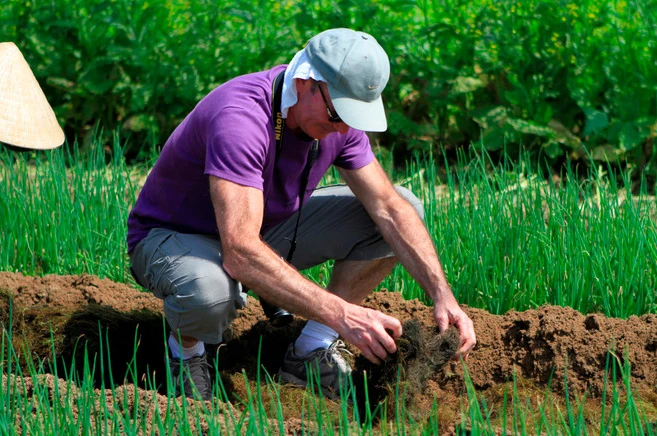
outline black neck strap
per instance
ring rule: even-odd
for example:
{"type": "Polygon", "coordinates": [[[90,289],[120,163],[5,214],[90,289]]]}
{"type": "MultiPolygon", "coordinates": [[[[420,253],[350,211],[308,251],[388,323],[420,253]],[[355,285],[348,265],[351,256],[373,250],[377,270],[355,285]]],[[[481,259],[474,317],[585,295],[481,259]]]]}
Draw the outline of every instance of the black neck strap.
{"type": "MultiPolygon", "coordinates": [[[[283,142],[283,136],[285,128],[285,120],[282,116],[281,106],[283,82],[284,82],[285,69],[275,79],[272,85],[272,114],[276,143],[275,170],[281,153],[283,142]]],[[[290,263],[297,245],[297,234],[306,191],[310,172],[313,165],[319,154],[319,140],[314,139],[308,154],[307,161],[303,171],[300,183],[299,202],[299,208],[293,236],[289,243],[291,243],[286,260],[290,263]]]]}
{"type": "Polygon", "coordinates": [[[284,130],[285,130],[285,120],[282,116],[281,106],[282,92],[285,70],[283,70],[275,79],[272,85],[272,114],[273,118],[276,143],[276,155],[277,159],[282,147],[284,130]]]}

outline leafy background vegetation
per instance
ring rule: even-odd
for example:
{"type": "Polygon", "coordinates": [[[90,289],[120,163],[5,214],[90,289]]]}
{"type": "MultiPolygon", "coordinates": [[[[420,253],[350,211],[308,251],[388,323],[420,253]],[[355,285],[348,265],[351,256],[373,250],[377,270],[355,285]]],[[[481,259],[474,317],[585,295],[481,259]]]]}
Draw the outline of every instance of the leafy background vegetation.
{"type": "Polygon", "coordinates": [[[207,92],[234,76],[288,62],[311,36],[330,27],[358,28],[375,35],[390,56],[393,76],[384,94],[390,125],[389,131],[375,138],[377,144],[403,162],[415,151],[447,152],[481,143],[493,156],[505,153],[517,159],[519,149],[554,168],[569,159],[591,162],[609,160],[655,175],[654,149],[657,132],[657,1],[653,0],[525,0],[521,1],[409,0],[266,1],[108,0],[5,0],[0,11],[0,41],[14,41],[21,49],[51,101],[69,140],[90,143],[96,124],[108,131],[118,128],[122,139],[131,138],[126,155],[131,159],[142,156],[149,144],[161,145],[171,131],[207,92]]]}

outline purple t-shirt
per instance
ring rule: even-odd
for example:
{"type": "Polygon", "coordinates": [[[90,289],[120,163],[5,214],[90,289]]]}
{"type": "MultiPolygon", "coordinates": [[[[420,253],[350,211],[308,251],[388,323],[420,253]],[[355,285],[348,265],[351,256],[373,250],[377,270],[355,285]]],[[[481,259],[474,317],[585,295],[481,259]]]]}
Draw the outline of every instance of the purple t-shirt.
{"type": "MultiPolygon", "coordinates": [[[[128,250],[132,251],[151,229],[161,227],[185,233],[219,235],[209,189],[209,174],[245,186],[253,187],[262,191],[265,205],[261,234],[292,215],[299,207],[300,181],[312,142],[299,139],[289,130],[284,131],[284,139],[276,165],[276,146],[272,116],[272,81],[284,69],[284,65],[266,71],[237,77],[216,88],[205,97],[172,133],[147,179],[128,218],[128,250]]],[[[332,133],[320,141],[319,154],[311,170],[305,195],[306,200],[332,164],[348,170],[359,169],[375,159],[365,132],[349,129],[346,134],[332,133]]]]}

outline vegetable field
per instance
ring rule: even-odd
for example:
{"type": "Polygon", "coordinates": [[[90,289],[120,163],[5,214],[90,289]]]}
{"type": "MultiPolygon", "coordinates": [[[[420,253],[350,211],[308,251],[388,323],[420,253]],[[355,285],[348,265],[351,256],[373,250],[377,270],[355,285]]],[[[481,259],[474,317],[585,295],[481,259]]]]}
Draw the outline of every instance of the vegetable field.
{"type": "MultiPolygon", "coordinates": [[[[67,135],[64,147],[46,152],[22,152],[0,145],[0,423],[1,434],[340,434],[564,434],[657,435],[657,201],[655,196],[657,117],[657,0],[473,0],[199,1],[177,0],[5,0],[0,8],[0,41],[15,41],[33,70],[67,135]],[[284,350],[303,326],[301,318],[282,330],[270,327],[253,297],[237,319],[224,343],[210,348],[215,396],[210,402],[173,398],[164,357],[166,330],[160,301],[137,286],[129,275],[125,240],[128,214],[166,137],[206,93],[235,76],[287,63],[312,35],[331,27],[349,27],[373,34],[389,54],[393,74],[383,96],[389,123],[388,132],[371,136],[373,149],[394,183],[408,187],[424,202],[426,223],[456,296],[475,324],[479,342],[467,361],[430,359],[438,346],[449,352],[449,331],[438,342],[426,340],[437,335],[424,294],[403,268],[397,267],[365,304],[399,318],[405,325],[404,351],[382,367],[371,368],[354,348],[351,388],[336,402],[323,397],[311,381],[305,390],[278,383],[276,375],[284,350]]],[[[302,273],[326,286],[332,265],[328,263],[302,273]]],[[[322,183],[336,183],[337,171],[331,171],[322,183]]]]}

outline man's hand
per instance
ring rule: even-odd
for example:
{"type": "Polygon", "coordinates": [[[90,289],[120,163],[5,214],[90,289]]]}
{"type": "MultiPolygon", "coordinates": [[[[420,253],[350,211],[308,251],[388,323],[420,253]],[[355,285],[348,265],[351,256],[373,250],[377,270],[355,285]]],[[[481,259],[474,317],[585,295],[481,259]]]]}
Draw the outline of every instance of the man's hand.
{"type": "Polygon", "coordinates": [[[444,332],[450,325],[454,325],[459,330],[460,344],[460,348],[457,353],[457,357],[463,357],[464,360],[467,359],[468,354],[476,344],[476,337],[472,321],[464,311],[460,307],[453,297],[434,305],[434,318],[438,327],[440,332],[444,332]]]}
{"type": "Polygon", "coordinates": [[[337,326],[336,331],[347,341],[359,348],[365,357],[373,363],[378,364],[397,351],[395,339],[401,336],[402,332],[402,326],[399,320],[375,310],[348,303],[340,325],[337,326]]]}

